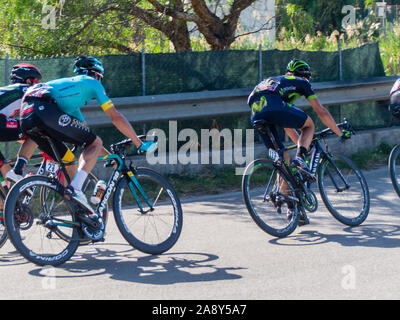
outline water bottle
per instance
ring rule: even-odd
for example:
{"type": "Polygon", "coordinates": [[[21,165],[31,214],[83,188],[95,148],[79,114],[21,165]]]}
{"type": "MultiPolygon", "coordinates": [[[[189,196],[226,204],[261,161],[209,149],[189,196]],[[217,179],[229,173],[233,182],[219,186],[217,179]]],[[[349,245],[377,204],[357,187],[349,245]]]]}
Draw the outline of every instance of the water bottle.
{"type": "Polygon", "coordinates": [[[92,203],[93,204],[97,204],[100,202],[103,195],[105,191],[107,184],[104,180],[99,180],[96,184],[92,193],[90,200],[92,203]]]}

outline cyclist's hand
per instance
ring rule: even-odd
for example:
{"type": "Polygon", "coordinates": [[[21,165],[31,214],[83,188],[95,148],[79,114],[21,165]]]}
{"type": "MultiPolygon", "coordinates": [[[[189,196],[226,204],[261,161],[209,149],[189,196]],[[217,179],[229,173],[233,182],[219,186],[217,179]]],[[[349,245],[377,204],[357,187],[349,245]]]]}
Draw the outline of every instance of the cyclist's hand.
{"type": "Polygon", "coordinates": [[[340,138],[341,142],[343,142],[351,138],[351,132],[348,130],[343,130],[342,133],[343,133],[341,137],[340,138]]]}
{"type": "Polygon", "coordinates": [[[140,147],[138,148],[139,152],[151,152],[155,151],[157,147],[157,143],[156,143],[152,141],[144,141],[140,147]]]}

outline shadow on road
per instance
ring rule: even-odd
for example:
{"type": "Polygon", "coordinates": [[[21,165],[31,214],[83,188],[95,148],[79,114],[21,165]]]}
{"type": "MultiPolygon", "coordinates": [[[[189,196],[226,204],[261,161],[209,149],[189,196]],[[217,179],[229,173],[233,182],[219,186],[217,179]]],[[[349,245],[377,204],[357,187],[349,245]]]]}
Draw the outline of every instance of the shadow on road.
{"type": "Polygon", "coordinates": [[[379,224],[379,225],[370,224],[352,228],[348,227],[343,229],[344,233],[338,234],[325,234],[312,230],[301,231],[286,238],[269,240],[269,242],[275,244],[289,246],[294,246],[317,245],[324,243],[334,242],[347,247],[353,247],[357,246],[364,247],[399,248],[400,234],[400,226],[388,225],[379,224]]]}
{"type": "MultiPolygon", "coordinates": [[[[94,252],[86,253],[78,255],[65,264],[57,268],[67,271],[69,275],[63,276],[56,276],[57,278],[88,277],[109,274],[112,279],[131,282],[162,285],[167,285],[177,283],[199,282],[240,279],[240,275],[233,273],[233,271],[244,269],[240,267],[217,267],[215,263],[219,257],[213,254],[188,252],[174,253],[168,253],[160,255],[137,257],[135,258],[130,254],[138,251],[131,250],[123,252],[116,252],[112,250],[101,248],[95,248],[94,252]]],[[[47,275],[42,274],[43,267],[30,271],[31,275],[43,277],[47,275]]]]}

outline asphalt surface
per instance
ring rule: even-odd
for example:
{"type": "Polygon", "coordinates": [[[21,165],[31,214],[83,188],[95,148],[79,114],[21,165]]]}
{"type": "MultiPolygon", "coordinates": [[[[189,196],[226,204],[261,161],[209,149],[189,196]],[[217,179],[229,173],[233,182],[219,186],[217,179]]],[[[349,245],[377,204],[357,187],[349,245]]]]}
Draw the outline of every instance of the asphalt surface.
{"type": "Polygon", "coordinates": [[[22,300],[39,299],[69,299],[202,300],[232,300],[341,299],[400,299],[400,275],[399,271],[400,253],[400,200],[394,192],[386,168],[382,168],[365,173],[370,188],[371,208],[367,220],[359,227],[351,228],[341,224],[332,217],[320,201],[318,211],[309,215],[311,224],[296,229],[294,233],[284,239],[277,239],[267,234],[256,225],[248,214],[239,192],[210,196],[205,196],[183,201],[184,223],[182,234],[176,245],[167,253],[157,256],[150,256],[131,248],[119,234],[112,217],[109,221],[106,242],[79,248],[71,260],[57,268],[39,267],[23,259],[8,241],[0,250],[0,299],[22,300]]]}

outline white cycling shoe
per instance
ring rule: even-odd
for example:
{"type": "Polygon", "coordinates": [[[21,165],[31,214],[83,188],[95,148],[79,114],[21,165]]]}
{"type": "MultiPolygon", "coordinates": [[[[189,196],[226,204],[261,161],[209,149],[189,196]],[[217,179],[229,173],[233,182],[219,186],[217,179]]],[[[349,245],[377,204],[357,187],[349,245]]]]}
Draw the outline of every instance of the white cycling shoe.
{"type": "Polygon", "coordinates": [[[24,178],[23,176],[15,173],[14,170],[9,170],[11,171],[8,171],[6,175],[6,179],[12,182],[16,183],[23,178],[24,178]]]}
{"type": "MultiPolygon", "coordinates": [[[[6,177],[7,180],[11,182],[16,183],[25,177],[21,175],[15,173],[13,169],[11,169],[11,170],[7,172],[6,177]]],[[[33,190],[29,188],[25,191],[30,195],[28,196],[32,196],[33,194],[33,190]]]]}

